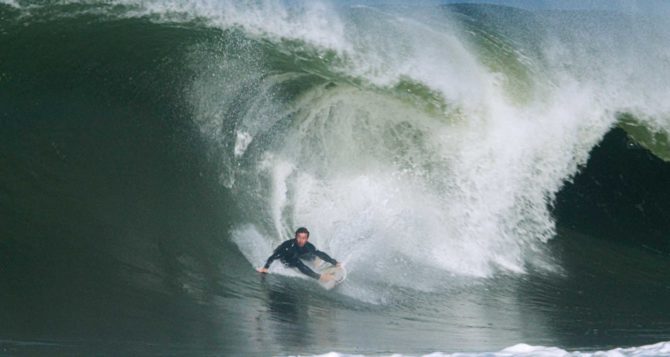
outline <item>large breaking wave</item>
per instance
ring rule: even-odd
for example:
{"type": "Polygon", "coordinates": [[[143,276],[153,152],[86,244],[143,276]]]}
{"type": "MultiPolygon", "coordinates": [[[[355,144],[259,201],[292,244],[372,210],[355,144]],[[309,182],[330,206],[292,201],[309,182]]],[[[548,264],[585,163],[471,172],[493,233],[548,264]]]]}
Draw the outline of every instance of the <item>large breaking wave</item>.
{"type": "MultiPolygon", "coordinates": [[[[220,150],[223,183],[232,190],[248,219],[235,231],[234,240],[251,264],[260,264],[270,250],[300,224],[313,228],[315,244],[343,259],[352,271],[366,271],[361,279],[413,287],[428,287],[436,282],[417,281],[417,271],[486,277],[497,271],[524,272],[529,264],[551,269],[551,262],[542,254],[543,244],[556,233],[551,211],[556,194],[586,161],[591,150],[611,128],[623,122],[625,128],[641,127],[661,138],[669,127],[665,84],[669,76],[662,42],[668,35],[661,25],[624,14],[594,13],[578,19],[569,14],[534,14],[502,8],[451,7],[430,13],[408,9],[358,7],[344,8],[320,4],[239,8],[235,4],[217,5],[198,3],[196,12],[223,30],[223,45],[194,51],[198,75],[190,91],[196,121],[220,150]],[[633,23],[634,32],[620,24],[633,23]],[[513,26],[523,17],[523,26],[513,26]]],[[[639,136],[643,145],[659,147],[658,156],[664,157],[663,144],[639,136]]],[[[172,13],[161,7],[158,14],[172,13]]]]}
{"type": "MultiPolygon", "coordinates": [[[[408,352],[473,348],[493,351],[516,342],[565,346],[637,345],[667,339],[667,312],[659,301],[665,301],[668,242],[669,152],[667,17],[637,11],[532,11],[485,5],[415,6],[347,6],[324,2],[140,1],[4,1],[0,2],[0,228],[0,330],[3,352],[21,351],[23,341],[56,341],[33,348],[51,351],[101,343],[116,354],[119,340],[133,353],[146,347],[146,341],[179,343],[188,351],[283,352],[305,345],[305,336],[315,342],[307,350],[355,352],[360,333],[370,336],[362,351],[379,351],[380,346],[408,352]],[[298,226],[309,226],[314,244],[347,264],[348,282],[329,295],[303,280],[273,276],[259,282],[253,269],[298,226]],[[341,345],[330,344],[331,329],[340,327],[341,345]],[[445,341],[444,334],[463,337],[465,342],[445,341]],[[636,244],[621,248],[616,239],[636,244]]],[[[275,263],[275,273],[292,275],[275,263]]]]}
{"type": "Polygon", "coordinates": [[[428,11],[398,7],[344,7],[322,2],[285,2],[149,1],[88,2],[68,1],[44,5],[10,1],[10,12],[18,23],[82,17],[98,21],[140,20],[192,32],[195,39],[183,48],[189,80],[179,79],[185,104],[218,161],[221,184],[230,189],[244,218],[235,224],[233,240],[252,265],[260,264],[269,251],[299,225],[311,227],[315,244],[345,261],[352,271],[366,271],[361,280],[428,288],[436,283],[418,280],[407,270],[484,278],[498,271],[524,272],[530,265],[553,269],[543,245],[556,234],[552,208],[556,193],[586,162],[593,147],[617,124],[663,158],[667,158],[665,135],[670,128],[667,85],[670,76],[666,46],[659,45],[669,38],[663,21],[650,16],[619,13],[534,13],[500,7],[452,6],[428,11]]]}

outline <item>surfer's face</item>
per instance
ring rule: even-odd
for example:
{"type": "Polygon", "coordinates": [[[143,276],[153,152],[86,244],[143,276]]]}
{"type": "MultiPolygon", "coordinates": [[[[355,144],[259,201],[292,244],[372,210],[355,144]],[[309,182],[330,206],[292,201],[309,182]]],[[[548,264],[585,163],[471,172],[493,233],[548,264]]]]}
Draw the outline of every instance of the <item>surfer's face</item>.
{"type": "Polygon", "coordinates": [[[303,247],[305,245],[309,238],[309,235],[306,233],[298,233],[296,236],[296,243],[299,247],[303,247]]]}

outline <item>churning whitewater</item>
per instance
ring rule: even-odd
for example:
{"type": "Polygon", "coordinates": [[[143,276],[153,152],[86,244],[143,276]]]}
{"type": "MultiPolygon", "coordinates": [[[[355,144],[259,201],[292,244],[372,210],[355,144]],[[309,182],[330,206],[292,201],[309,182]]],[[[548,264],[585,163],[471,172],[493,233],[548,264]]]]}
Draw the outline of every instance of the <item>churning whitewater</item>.
{"type": "MultiPolygon", "coordinates": [[[[242,207],[253,218],[234,232],[234,240],[252,265],[256,265],[299,224],[313,227],[315,242],[342,258],[352,271],[366,272],[360,279],[413,288],[443,285],[445,281],[425,281],[406,271],[427,271],[444,276],[491,277],[497,270],[523,274],[529,264],[555,269],[543,252],[543,244],[556,234],[550,210],[556,194],[586,161],[590,151],[619,120],[621,113],[630,113],[651,130],[665,132],[668,128],[665,80],[670,78],[662,50],[626,33],[614,47],[608,27],[616,20],[602,18],[603,30],[593,32],[586,24],[570,30],[571,18],[537,16],[529,23],[539,27],[522,29],[488,27],[465,15],[444,10],[436,13],[421,9],[356,7],[344,8],[314,2],[285,8],[277,3],[241,9],[235,4],[216,5],[206,2],[194,11],[225,30],[238,25],[244,34],[243,44],[235,43],[216,53],[195,54],[204,62],[192,87],[195,116],[204,133],[220,146],[223,163],[222,181],[235,192],[242,207]],[[629,78],[641,79],[631,86],[629,78]]],[[[147,7],[147,12],[191,14],[167,4],[159,9],[147,7]]],[[[502,26],[510,26],[514,20],[502,18],[502,26]]]]}
{"type": "Polygon", "coordinates": [[[338,2],[334,1],[94,0],[38,1],[0,0],[0,121],[0,166],[0,213],[11,222],[0,230],[0,259],[8,262],[2,276],[0,319],[14,322],[0,329],[1,353],[133,353],[316,354],[332,351],[355,354],[501,351],[491,355],[568,354],[559,348],[538,349],[520,343],[630,355],[667,353],[667,343],[619,351],[611,348],[644,345],[670,340],[668,209],[670,106],[670,26],[667,6],[658,2],[638,8],[617,3],[590,8],[558,3],[552,8],[520,2],[514,7],[480,4],[338,2]],[[277,263],[261,278],[254,270],[301,225],[311,230],[310,241],[346,266],[349,278],[330,293],[303,276],[277,263]]]}

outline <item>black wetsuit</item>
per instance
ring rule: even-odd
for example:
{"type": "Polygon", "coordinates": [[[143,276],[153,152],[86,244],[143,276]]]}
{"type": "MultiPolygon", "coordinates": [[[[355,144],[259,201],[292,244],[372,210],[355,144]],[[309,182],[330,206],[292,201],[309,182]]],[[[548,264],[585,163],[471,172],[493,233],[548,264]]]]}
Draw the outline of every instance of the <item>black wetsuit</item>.
{"type": "Polygon", "coordinates": [[[275,259],[280,259],[281,262],[287,266],[297,268],[303,273],[315,279],[319,279],[320,275],[312,270],[303,263],[302,260],[314,260],[316,256],[331,264],[336,265],[337,261],[329,256],[325,253],[316,249],[314,245],[308,242],[307,241],[303,247],[298,246],[295,239],[291,239],[284,242],[276,248],[273,254],[268,259],[264,267],[267,269],[275,259]]]}

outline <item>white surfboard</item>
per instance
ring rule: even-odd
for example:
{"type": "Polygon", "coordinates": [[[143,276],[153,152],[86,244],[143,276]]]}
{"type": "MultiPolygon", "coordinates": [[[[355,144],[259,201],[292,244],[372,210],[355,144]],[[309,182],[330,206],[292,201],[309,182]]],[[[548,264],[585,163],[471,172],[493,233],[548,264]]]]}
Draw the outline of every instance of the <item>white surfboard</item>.
{"type": "Polygon", "coordinates": [[[347,273],[343,266],[330,266],[323,269],[319,270],[319,273],[323,275],[324,274],[331,275],[332,279],[326,282],[323,282],[319,280],[319,284],[326,289],[329,290],[333,288],[341,283],[346,279],[347,273]]]}

